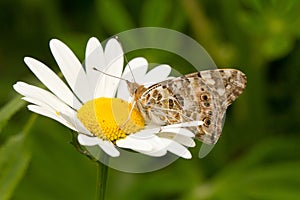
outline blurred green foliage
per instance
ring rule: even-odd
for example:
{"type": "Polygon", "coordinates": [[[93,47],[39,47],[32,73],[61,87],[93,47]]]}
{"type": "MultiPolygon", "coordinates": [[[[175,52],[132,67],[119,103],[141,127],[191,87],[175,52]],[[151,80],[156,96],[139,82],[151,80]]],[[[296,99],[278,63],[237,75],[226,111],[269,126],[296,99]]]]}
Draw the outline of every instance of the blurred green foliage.
{"type": "MultiPolygon", "coordinates": [[[[37,117],[26,110],[23,103],[18,100],[11,86],[18,80],[37,83],[23,62],[23,56],[31,55],[58,70],[47,46],[50,38],[58,38],[64,41],[82,60],[84,53],[85,44],[89,37],[95,36],[102,40],[127,29],[146,26],[155,26],[173,29],[184,33],[196,39],[208,51],[219,67],[231,67],[240,69],[247,74],[248,82],[246,90],[227,112],[227,118],[221,139],[210,154],[201,160],[197,158],[197,148],[191,150],[194,156],[192,160],[179,159],[171,165],[159,171],[143,174],[129,174],[109,169],[107,199],[253,199],[296,199],[300,197],[300,95],[299,91],[300,79],[300,19],[299,15],[300,1],[294,0],[281,1],[277,0],[201,0],[164,1],[158,0],[131,1],[111,0],[92,0],[86,1],[72,0],[13,0],[0,0],[0,21],[1,25],[0,38],[0,102],[2,106],[0,120],[0,199],[75,199],[95,199],[96,166],[88,159],[77,153],[70,144],[71,136],[68,129],[49,119],[42,117],[37,117]]],[[[185,66],[181,66],[182,72],[190,70],[185,66]]]]}

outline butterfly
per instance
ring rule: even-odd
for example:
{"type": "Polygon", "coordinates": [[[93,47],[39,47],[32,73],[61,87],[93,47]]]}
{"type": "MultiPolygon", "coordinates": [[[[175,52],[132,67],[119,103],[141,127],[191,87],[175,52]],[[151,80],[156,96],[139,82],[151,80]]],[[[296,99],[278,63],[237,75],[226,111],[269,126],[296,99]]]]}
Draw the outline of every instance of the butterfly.
{"type": "Polygon", "coordinates": [[[207,144],[215,144],[218,140],[222,132],[223,122],[227,108],[243,91],[246,85],[247,80],[245,74],[238,70],[234,69],[216,69],[197,72],[166,80],[152,85],[148,87],[132,82],[126,81],[130,95],[135,103],[135,105],[142,115],[147,123],[151,123],[159,125],[168,125],[194,121],[203,121],[203,124],[195,127],[188,127],[188,129],[194,133],[196,138],[207,144]]]}

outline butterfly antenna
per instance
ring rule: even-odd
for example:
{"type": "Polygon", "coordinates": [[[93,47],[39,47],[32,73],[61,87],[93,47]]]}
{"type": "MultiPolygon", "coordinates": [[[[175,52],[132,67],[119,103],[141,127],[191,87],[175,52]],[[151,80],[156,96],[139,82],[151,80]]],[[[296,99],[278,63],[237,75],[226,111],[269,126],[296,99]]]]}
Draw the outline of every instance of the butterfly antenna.
{"type": "Polygon", "coordinates": [[[107,73],[100,70],[95,67],[93,67],[93,70],[97,71],[111,77],[126,81],[128,81],[126,79],[112,75],[107,73]]]}
{"type": "Polygon", "coordinates": [[[136,83],[136,81],[131,67],[126,56],[127,55],[124,55],[125,61],[127,64],[129,68],[131,74],[133,78],[134,83],[136,83]]]}
{"type": "MultiPolygon", "coordinates": [[[[131,74],[133,78],[134,83],[136,83],[136,80],[135,80],[133,72],[131,67],[129,63],[126,55],[124,53],[124,57],[125,61],[129,68],[131,74]]],[[[118,37],[119,36],[114,36],[114,37],[119,43],[121,47],[122,47],[121,43],[118,37]]]]}
{"type": "Polygon", "coordinates": [[[127,123],[129,121],[133,111],[135,105],[135,101],[134,100],[132,105],[128,116],[124,123],[120,126],[120,129],[123,129],[127,123]]]}

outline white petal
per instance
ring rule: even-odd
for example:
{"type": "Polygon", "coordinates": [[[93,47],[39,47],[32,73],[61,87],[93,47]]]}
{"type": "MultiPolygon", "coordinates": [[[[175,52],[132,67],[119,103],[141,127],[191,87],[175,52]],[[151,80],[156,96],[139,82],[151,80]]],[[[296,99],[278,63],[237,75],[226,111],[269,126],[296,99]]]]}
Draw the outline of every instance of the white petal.
{"type": "Polygon", "coordinates": [[[104,141],[99,139],[99,143],[98,144],[104,152],[105,152],[109,155],[113,157],[117,157],[121,154],[120,153],[117,149],[114,144],[109,141],[104,141]]]}
{"type": "Polygon", "coordinates": [[[165,149],[159,149],[161,150],[157,150],[148,152],[143,151],[145,152],[141,151],[137,151],[143,154],[155,157],[161,157],[166,155],[167,154],[167,150],[165,149]]]}
{"type": "Polygon", "coordinates": [[[59,77],[51,70],[45,65],[39,61],[29,57],[25,57],[24,60],[27,65],[30,69],[41,82],[52,92],[59,98],[70,106],[76,109],[80,108],[81,104],[74,95],[71,91],[59,77]]]}
{"type": "Polygon", "coordinates": [[[120,84],[118,88],[117,97],[122,99],[125,100],[129,101],[131,95],[130,95],[127,85],[125,81],[120,81],[120,84]]]}
{"type": "Polygon", "coordinates": [[[110,64],[114,63],[115,64],[122,65],[123,68],[123,50],[120,43],[114,38],[113,38],[109,40],[108,40],[107,44],[106,44],[104,53],[105,55],[106,60],[106,64],[110,65],[110,64]]]}
{"type": "Polygon", "coordinates": [[[21,99],[26,101],[30,103],[38,106],[43,107],[47,109],[53,109],[50,107],[45,103],[36,99],[29,97],[22,97],[21,99]]]}
{"type": "Polygon", "coordinates": [[[167,153],[167,149],[165,144],[162,142],[160,138],[154,135],[150,138],[148,138],[147,143],[149,143],[152,147],[153,148],[149,151],[138,151],[141,153],[152,156],[156,157],[160,157],[165,155],[167,153]]]}
{"type": "Polygon", "coordinates": [[[148,126],[144,129],[134,134],[134,136],[138,136],[141,135],[141,137],[147,137],[149,135],[158,134],[162,134],[166,132],[167,133],[174,133],[188,137],[194,137],[194,133],[193,133],[187,129],[183,128],[173,128],[171,124],[170,126],[172,127],[166,126],[159,127],[153,126],[148,126]]]}
{"type": "Polygon", "coordinates": [[[127,80],[134,82],[135,81],[138,83],[142,83],[144,82],[144,78],[146,74],[148,66],[148,62],[145,58],[141,57],[137,57],[129,61],[124,70],[123,75],[122,77],[127,80]]]}
{"type": "Polygon", "coordinates": [[[78,131],[79,132],[89,135],[94,135],[92,133],[88,131],[85,127],[76,116],[74,119],[74,124],[76,125],[74,125],[78,131]]]}
{"type": "MultiPolygon", "coordinates": [[[[79,131],[77,127],[74,125],[73,120],[68,117],[66,117],[67,115],[63,113],[43,102],[33,98],[29,97],[23,97],[22,99],[32,104],[36,104],[35,105],[31,105],[27,108],[30,108],[28,109],[39,114],[49,117],[58,121],[62,123],[72,129],[76,131],[79,131]],[[33,107],[36,105],[38,107],[33,107]]],[[[70,115],[70,114],[71,113],[67,114],[70,115]]]]}
{"type": "Polygon", "coordinates": [[[33,103],[39,105],[43,105],[47,107],[51,108],[56,112],[74,113],[75,111],[68,106],[55,96],[51,93],[45,90],[35,86],[22,82],[18,82],[13,86],[16,91],[26,97],[25,100],[29,100],[33,103]]]}
{"type": "Polygon", "coordinates": [[[98,145],[104,152],[113,157],[116,157],[120,155],[120,153],[110,141],[105,141],[99,138],[95,137],[91,137],[81,134],[79,134],[78,137],[78,141],[81,145],[88,146],[93,146],[98,145]]]}
{"type": "Polygon", "coordinates": [[[120,79],[116,78],[115,77],[121,77],[122,72],[123,68],[123,64],[124,60],[123,55],[123,51],[121,46],[119,42],[115,39],[111,39],[107,42],[104,53],[106,60],[106,65],[107,65],[104,70],[105,73],[113,75],[114,77],[109,76],[104,74],[101,74],[99,80],[97,84],[97,87],[101,87],[103,89],[99,89],[97,88],[95,89],[100,92],[96,93],[100,96],[107,97],[114,97],[118,86],[120,81],[120,79]]]}
{"type": "Polygon", "coordinates": [[[46,108],[34,105],[29,105],[27,106],[29,110],[38,114],[48,117],[57,121],[61,123],[67,127],[75,131],[77,131],[75,127],[69,122],[63,118],[54,113],[53,111],[49,110],[46,108]]]}
{"type": "Polygon", "coordinates": [[[83,134],[78,134],[78,141],[81,145],[88,146],[93,146],[98,145],[99,141],[99,138],[95,137],[90,137],[83,134]]]}
{"type": "Polygon", "coordinates": [[[168,133],[169,132],[178,134],[189,137],[194,137],[194,133],[193,133],[190,131],[186,129],[182,128],[166,128],[162,127],[161,131],[160,131],[161,133],[166,132],[168,133]]]}
{"type": "Polygon", "coordinates": [[[159,132],[160,128],[161,127],[147,126],[145,128],[129,136],[133,137],[140,138],[138,139],[145,138],[143,139],[155,136],[156,133],[159,132]]]}
{"type": "Polygon", "coordinates": [[[37,105],[42,108],[50,111],[52,115],[54,116],[50,118],[57,117],[58,113],[60,116],[60,118],[62,118],[69,123],[68,124],[68,125],[71,124],[73,128],[74,127],[77,132],[83,133],[87,135],[92,135],[90,136],[94,135],[88,131],[77,118],[77,114],[76,112],[72,110],[72,112],[66,112],[62,110],[60,112],[59,109],[56,109],[43,102],[33,98],[29,97],[23,97],[22,99],[27,101],[33,104],[37,105]]]}
{"type": "Polygon", "coordinates": [[[173,133],[158,133],[160,134],[156,134],[160,137],[167,138],[174,141],[186,146],[190,147],[194,147],[195,146],[195,142],[194,142],[193,138],[177,134],[173,133]]]}
{"type": "Polygon", "coordinates": [[[151,127],[146,127],[146,128],[138,132],[133,134],[132,137],[134,136],[135,137],[139,137],[143,138],[152,137],[152,135],[154,135],[160,132],[161,128],[162,127],[155,127],[149,126],[151,127]]]}
{"type": "Polygon", "coordinates": [[[77,130],[77,132],[92,136],[93,136],[93,134],[89,132],[79,120],[77,117],[77,113],[68,114],[62,113],[60,113],[62,117],[72,124],[77,130]]]}
{"type": "Polygon", "coordinates": [[[148,140],[141,139],[141,140],[134,137],[131,137],[130,135],[123,139],[117,140],[116,143],[118,147],[131,149],[135,150],[148,151],[152,150],[152,145],[151,145],[146,141],[148,140]]]}
{"type": "Polygon", "coordinates": [[[175,135],[177,136],[173,138],[174,141],[188,147],[195,147],[195,145],[196,145],[194,140],[193,139],[193,138],[188,137],[180,135],[175,135]]]}
{"type": "MultiPolygon", "coordinates": [[[[95,91],[98,91],[93,95],[96,95],[92,98],[104,97],[108,97],[110,98],[115,97],[115,94],[118,87],[118,85],[120,81],[118,78],[115,78],[104,74],[100,74],[98,81],[96,85],[95,91]]],[[[122,66],[115,66],[111,65],[105,72],[106,73],[112,75],[116,77],[120,77],[121,75],[121,70],[117,70],[117,68],[122,69],[122,66]],[[115,68],[115,71],[113,71],[113,68],[115,68]]]]}
{"type": "Polygon", "coordinates": [[[73,91],[82,102],[85,102],[91,99],[92,99],[92,93],[89,89],[89,83],[88,83],[86,75],[83,68],[81,64],[77,58],[74,54],[65,44],[60,41],[56,39],[52,39],[50,42],[50,48],[53,55],[66,80],[73,91]]]}
{"type": "Polygon", "coordinates": [[[163,64],[164,65],[160,65],[154,68],[150,71],[148,72],[144,78],[144,83],[146,83],[150,82],[155,83],[160,82],[166,80],[171,71],[171,67],[169,65],[163,64]]]}
{"type": "MultiPolygon", "coordinates": [[[[100,97],[97,90],[95,92],[96,85],[100,76],[100,72],[94,70],[94,68],[96,68],[101,71],[103,71],[106,66],[106,60],[104,56],[104,52],[100,42],[99,42],[97,38],[93,37],[91,38],[90,38],[87,44],[86,50],[85,61],[86,70],[87,76],[89,83],[90,90],[93,91],[93,97],[100,97]]],[[[103,88],[99,87],[97,88],[101,89],[103,88]]]]}
{"type": "Polygon", "coordinates": [[[168,151],[169,151],[174,154],[186,159],[190,159],[192,156],[189,150],[187,149],[183,146],[179,144],[178,143],[168,139],[161,138],[161,139],[167,146],[168,151]]]}
{"type": "Polygon", "coordinates": [[[180,128],[197,126],[203,125],[204,122],[202,121],[189,121],[191,122],[186,122],[174,124],[168,125],[163,127],[166,129],[167,128],[180,128]]]}

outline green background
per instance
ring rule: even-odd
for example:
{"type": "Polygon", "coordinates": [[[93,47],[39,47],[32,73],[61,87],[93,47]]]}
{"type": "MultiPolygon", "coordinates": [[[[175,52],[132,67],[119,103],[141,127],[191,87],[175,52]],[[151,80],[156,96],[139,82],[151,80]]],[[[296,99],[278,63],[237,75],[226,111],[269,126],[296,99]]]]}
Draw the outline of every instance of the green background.
{"type": "MultiPolygon", "coordinates": [[[[300,92],[300,42],[300,1],[294,0],[279,1],[273,0],[217,0],[213,1],[207,0],[198,1],[194,0],[171,1],[165,0],[128,1],[114,0],[105,1],[55,0],[0,0],[0,104],[2,108],[0,114],[0,199],[32,200],[69,199],[94,199],[96,191],[96,165],[87,158],[78,153],[70,143],[71,137],[70,131],[53,120],[30,113],[12,88],[16,81],[21,80],[35,84],[39,83],[23,62],[23,56],[31,56],[45,63],[54,70],[59,71],[47,45],[51,38],[58,38],[68,45],[80,59],[84,59],[85,46],[88,38],[95,36],[101,41],[113,35],[131,28],[150,26],[170,28],[184,33],[198,41],[209,53],[219,68],[231,67],[240,69],[248,76],[248,82],[246,90],[228,110],[226,121],[221,139],[210,154],[201,160],[197,158],[198,148],[191,149],[193,156],[192,160],[179,159],[169,166],[161,170],[144,174],[129,174],[110,169],[108,177],[107,199],[253,199],[296,199],[300,197],[300,92]]],[[[170,63],[183,73],[188,72],[190,67],[180,63],[170,63]]],[[[147,58],[150,62],[160,56],[161,64],[165,58],[157,53],[150,52],[147,58]]]]}

